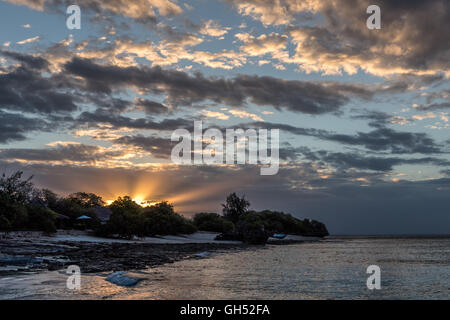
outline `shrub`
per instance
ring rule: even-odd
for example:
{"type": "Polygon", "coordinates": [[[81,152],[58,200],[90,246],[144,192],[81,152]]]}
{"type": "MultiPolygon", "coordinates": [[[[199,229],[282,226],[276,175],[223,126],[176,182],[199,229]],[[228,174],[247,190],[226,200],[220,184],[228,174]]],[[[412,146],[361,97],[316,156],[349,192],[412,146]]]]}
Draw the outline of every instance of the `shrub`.
{"type": "Polygon", "coordinates": [[[67,216],[73,220],[77,219],[76,218],[86,214],[87,210],[78,204],[74,202],[70,201],[70,199],[65,198],[62,198],[58,199],[55,205],[51,207],[50,208],[54,211],[63,215],[67,216]]]}
{"type": "Polygon", "coordinates": [[[144,228],[144,222],[142,212],[142,208],[128,196],[120,197],[112,203],[109,207],[111,209],[112,213],[106,226],[101,228],[101,232],[106,232],[110,235],[115,234],[129,238],[135,235],[141,236],[145,235],[144,228]]]}
{"type": "Polygon", "coordinates": [[[239,238],[243,241],[247,243],[254,244],[265,244],[268,238],[268,236],[264,229],[264,224],[258,215],[253,212],[248,212],[240,217],[239,221],[236,225],[236,232],[239,238]]]}
{"type": "Polygon", "coordinates": [[[173,206],[165,201],[144,209],[144,215],[145,234],[150,236],[159,235],[191,234],[197,231],[197,229],[193,222],[174,212],[173,206]]]}
{"type": "Polygon", "coordinates": [[[25,229],[28,218],[26,208],[22,205],[12,200],[10,196],[4,192],[0,190],[0,230],[5,231],[25,229]]]}
{"type": "Polygon", "coordinates": [[[193,221],[198,230],[205,231],[214,232],[227,233],[233,231],[234,227],[234,224],[216,213],[199,213],[194,216],[193,221]]]}
{"type": "Polygon", "coordinates": [[[5,217],[1,215],[0,216],[0,231],[11,231],[12,229],[10,221],[5,217]]]}
{"type": "Polygon", "coordinates": [[[112,212],[109,220],[105,225],[101,225],[96,229],[96,234],[100,236],[110,236],[116,234],[130,238],[132,235],[143,236],[167,235],[186,234],[190,234],[198,231],[193,222],[174,212],[173,206],[166,202],[162,202],[152,207],[143,208],[133,201],[130,197],[127,196],[122,198],[120,197],[109,206],[112,212]]]}
{"type": "Polygon", "coordinates": [[[27,226],[29,230],[38,230],[43,231],[47,233],[56,233],[56,222],[57,214],[49,209],[45,208],[46,207],[29,205],[27,207],[28,219],[27,226]]]}
{"type": "Polygon", "coordinates": [[[294,217],[292,215],[281,212],[267,210],[260,212],[251,212],[251,214],[257,217],[261,222],[264,226],[265,231],[270,234],[271,233],[281,233],[302,235],[315,236],[327,236],[328,232],[324,224],[314,220],[311,221],[307,219],[301,220],[294,217]]]}

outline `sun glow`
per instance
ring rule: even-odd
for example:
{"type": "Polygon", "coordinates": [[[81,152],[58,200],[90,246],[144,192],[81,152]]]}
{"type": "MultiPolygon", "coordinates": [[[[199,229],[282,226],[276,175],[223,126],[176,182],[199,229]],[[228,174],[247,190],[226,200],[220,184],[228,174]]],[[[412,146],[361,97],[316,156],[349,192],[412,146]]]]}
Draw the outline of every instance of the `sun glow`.
{"type": "MultiPolygon", "coordinates": [[[[142,207],[149,207],[154,206],[159,203],[160,203],[160,201],[150,200],[146,200],[143,198],[139,197],[135,197],[131,199],[142,207]]],[[[112,204],[115,200],[107,200],[106,203],[108,206],[112,204]]]]}
{"type": "Polygon", "coordinates": [[[138,196],[138,197],[133,198],[133,201],[140,205],[140,206],[145,207],[150,207],[155,205],[160,202],[152,200],[146,200],[143,198],[138,196]]]}

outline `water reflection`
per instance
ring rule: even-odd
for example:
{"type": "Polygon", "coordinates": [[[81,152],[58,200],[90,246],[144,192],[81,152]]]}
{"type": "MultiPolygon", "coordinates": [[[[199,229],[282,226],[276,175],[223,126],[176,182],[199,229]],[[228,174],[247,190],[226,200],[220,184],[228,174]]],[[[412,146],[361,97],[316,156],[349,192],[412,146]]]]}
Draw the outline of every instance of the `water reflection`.
{"type": "Polygon", "coordinates": [[[450,283],[450,239],[354,239],[350,240],[330,240],[317,243],[308,243],[286,246],[270,246],[257,250],[215,254],[203,259],[182,261],[147,270],[128,273],[128,276],[145,279],[132,288],[115,285],[104,280],[110,273],[82,276],[82,289],[76,292],[66,289],[67,274],[59,272],[48,272],[37,274],[25,274],[0,278],[0,298],[5,299],[150,299],[367,299],[448,299],[450,283]],[[380,265],[382,272],[382,291],[369,291],[366,286],[366,267],[372,264],[380,265]]]}

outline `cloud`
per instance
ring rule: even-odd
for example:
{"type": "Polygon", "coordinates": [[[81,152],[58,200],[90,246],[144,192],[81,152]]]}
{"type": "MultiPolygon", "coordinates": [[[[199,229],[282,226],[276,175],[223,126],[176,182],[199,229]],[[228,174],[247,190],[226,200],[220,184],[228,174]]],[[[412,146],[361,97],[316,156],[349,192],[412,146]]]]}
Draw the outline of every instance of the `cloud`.
{"type": "MultiPolygon", "coordinates": [[[[183,11],[181,7],[177,5],[175,1],[165,0],[112,0],[108,1],[90,0],[84,0],[81,5],[83,10],[89,10],[95,12],[100,12],[102,11],[117,14],[136,19],[145,20],[155,18],[158,12],[162,16],[172,16],[181,14],[183,11]]],[[[74,3],[67,0],[5,0],[13,4],[25,5],[35,10],[43,11],[65,8],[74,3]]]]}
{"type": "Polygon", "coordinates": [[[40,70],[48,68],[49,64],[47,60],[41,57],[32,55],[9,51],[0,51],[0,55],[13,59],[21,63],[27,67],[31,69],[35,69],[40,70]]]}
{"type": "Polygon", "coordinates": [[[221,120],[228,120],[230,117],[227,115],[221,112],[216,112],[208,110],[201,110],[200,113],[206,117],[211,118],[215,118],[221,120]]]}
{"type": "MultiPolygon", "coordinates": [[[[63,85],[60,78],[46,77],[42,76],[40,70],[29,69],[26,67],[18,67],[5,74],[0,77],[0,107],[6,109],[17,111],[47,113],[57,112],[57,113],[74,111],[78,108],[75,102],[76,98],[71,93],[61,89],[63,85]]],[[[45,60],[30,56],[7,53],[5,55],[20,61],[26,66],[39,69],[44,67],[48,64],[45,60]]]]}
{"type": "Polygon", "coordinates": [[[171,152],[174,145],[170,139],[156,136],[149,136],[137,135],[135,136],[124,136],[114,141],[114,143],[118,144],[135,146],[152,155],[153,157],[161,159],[170,159],[171,152]]]}
{"type": "Polygon", "coordinates": [[[383,76],[394,74],[405,74],[413,72],[419,74],[433,74],[443,72],[450,74],[450,61],[448,57],[450,49],[450,34],[441,31],[450,29],[450,3],[445,0],[415,1],[402,0],[397,1],[379,0],[374,3],[368,0],[312,0],[308,1],[286,0],[227,0],[232,3],[242,15],[249,16],[267,25],[285,25],[295,47],[295,53],[281,62],[297,64],[301,70],[308,72],[320,72],[326,74],[338,74],[342,72],[354,74],[360,69],[372,74],[383,76]],[[382,9],[382,30],[369,30],[366,26],[366,8],[372,4],[378,4],[382,9]],[[298,16],[310,14],[308,23],[302,23],[306,20],[298,16]],[[427,17],[433,17],[432,21],[427,17]]]}
{"type": "Polygon", "coordinates": [[[289,53],[285,50],[288,42],[288,37],[277,33],[265,34],[255,37],[247,33],[239,33],[234,36],[244,43],[240,48],[241,52],[247,55],[252,56],[263,56],[269,53],[272,57],[280,59],[284,59],[288,58],[289,53]]]}
{"type": "Polygon", "coordinates": [[[448,153],[443,147],[437,143],[425,133],[407,132],[397,131],[390,128],[382,127],[378,127],[369,132],[358,132],[354,135],[348,134],[341,134],[324,130],[296,127],[281,123],[256,122],[240,125],[244,127],[256,127],[270,129],[279,129],[297,135],[311,136],[322,140],[331,141],[346,145],[363,147],[370,151],[381,152],[389,152],[393,154],[411,154],[415,153],[428,154],[435,154],[448,153]]]}
{"type": "Polygon", "coordinates": [[[412,116],[413,119],[418,120],[422,120],[435,118],[438,116],[432,112],[427,113],[418,115],[416,115],[412,116]]]}
{"type": "Polygon", "coordinates": [[[16,42],[16,44],[21,45],[22,45],[34,42],[39,41],[40,37],[39,36],[35,36],[37,37],[30,38],[20,41],[16,42]]]}
{"type": "Polygon", "coordinates": [[[387,128],[379,128],[367,133],[359,132],[355,135],[337,134],[329,133],[318,136],[323,139],[349,145],[364,146],[366,149],[374,151],[389,151],[394,154],[403,154],[420,153],[424,154],[443,153],[440,146],[434,142],[434,140],[425,133],[402,132],[387,128]]]}
{"type": "Polygon", "coordinates": [[[172,131],[181,128],[189,129],[193,128],[193,120],[184,118],[170,119],[165,119],[159,122],[155,121],[151,119],[141,118],[134,119],[118,114],[111,113],[109,110],[102,109],[98,109],[94,112],[86,111],[82,112],[80,115],[74,118],[66,119],[68,122],[73,124],[74,128],[82,127],[87,125],[92,128],[101,127],[105,125],[109,125],[116,129],[124,129],[122,128],[131,129],[145,130],[166,131],[172,131]]]}
{"type": "Polygon", "coordinates": [[[354,119],[363,120],[369,120],[368,125],[376,128],[383,127],[391,123],[393,123],[394,119],[394,117],[384,112],[365,110],[358,115],[354,115],[350,118],[354,119]]]}
{"type": "Polygon", "coordinates": [[[423,104],[415,104],[414,107],[417,110],[427,111],[430,110],[437,110],[450,108],[450,89],[443,89],[443,90],[435,92],[426,92],[425,94],[426,100],[427,102],[423,104]]]}
{"type": "Polygon", "coordinates": [[[0,143],[8,143],[8,142],[25,140],[28,134],[34,131],[48,131],[49,128],[46,122],[40,119],[36,118],[32,118],[26,117],[20,114],[12,113],[8,113],[0,110],[0,143]]]}
{"type": "Polygon", "coordinates": [[[167,114],[169,110],[168,107],[162,104],[161,103],[146,99],[145,99],[140,98],[136,100],[136,105],[139,110],[143,110],[145,113],[150,114],[167,114]]]}
{"type": "Polygon", "coordinates": [[[57,142],[49,144],[49,148],[37,149],[39,148],[27,149],[28,148],[20,149],[13,148],[5,149],[0,149],[0,159],[12,162],[22,162],[40,164],[64,164],[76,166],[82,165],[99,166],[103,166],[99,162],[121,158],[125,158],[126,154],[123,150],[83,144],[75,142],[57,142]]]}
{"type": "Polygon", "coordinates": [[[263,106],[271,106],[277,109],[310,114],[319,114],[336,112],[349,101],[351,97],[360,94],[361,88],[348,85],[311,83],[306,81],[283,80],[271,77],[264,77],[240,75],[232,79],[207,78],[198,73],[194,77],[182,71],[166,70],[159,67],[128,67],[106,66],[97,64],[90,60],[74,58],[65,65],[65,70],[72,75],[82,77],[85,81],[86,90],[107,93],[111,93],[114,88],[125,87],[135,87],[153,94],[165,93],[170,104],[177,106],[189,106],[195,103],[210,101],[235,106],[242,105],[248,102],[263,106]]]}
{"type": "Polygon", "coordinates": [[[281,25],[288,24],[295,19],[296,15],[308,8],[309,1],[300,2],[295,0],[286,0],[288,1],[278,0],[275,1],[271,0],[225,0],[232,3],[237,9],[240,14],[251,17],[262,22],[265,25],[281,25]]]}
{"type": "Polygon", "coordinates": [[[209,20],[204,23],[204,25],[200,28],[199,32],[202,34],[207,35],[213,37],[220,37],[228,33],[228,31],[232,28],[227,27],[223,27],[221,26],[216,22],[212,20],[209,20]]]}
{"type": "Polygon", "coordinates": [[[242,110],[233,109],[228,111],[230,113],[234,116],[242,119],[247,118],[249,118],[255,121],[264,121],[261,117],[255,114],[247,112],[242,110]]]}
{"type": "Polygon", "coordinates": [[[450,108],[450,102],[444,102],[442,103],[435,103],[422,105],[418,105],[416,108],[416,109],[421,110],[437,110],[446,109],[450,108]]]}
{"type": "Polygon", "coordinates": [[[309,148],[303,147],[298,149],[298,152],[304,155],[308,160],[317,161],[323,161],[328,164],[330,164],[341,170],[355,169],[362,170],[369,170],[385,172],[392,171],[394,166],[403,165],[407,164],[412,165],[429,164],[437,166],[447,167],[450,165],[450,161],[430,157],[424,158],[406,159],[390,157],[381,157],[369,156],[359,153],[351,152],[349,153],[324,151],[324,150],[313,152],[309,148]]]}

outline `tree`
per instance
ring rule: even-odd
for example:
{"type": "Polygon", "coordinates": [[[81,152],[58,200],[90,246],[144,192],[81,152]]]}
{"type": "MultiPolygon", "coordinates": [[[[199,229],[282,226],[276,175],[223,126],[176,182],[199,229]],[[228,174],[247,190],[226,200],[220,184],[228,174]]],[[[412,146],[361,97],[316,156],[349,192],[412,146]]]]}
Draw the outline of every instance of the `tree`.
{"type": "Polygon", "coordinates": [[[41,206],[32,205],[28,205],[27,208],[28,219],[27,224],[27,230],[41,230],[47,233],[52,233],[56,232],[56,224],[57,214],[51,210],[41,206]]]}
{"type": "Polygon", "coordinates": [[[195,215],[193,220],[196,227],[201,231],[217,232],[222,233],[227,233],[233,231],[235,225],[231,221],[227,220],[223,217],[216,213],[199,213],[195,215]]]}
{"type": "Polygon", "coordinates": [[[58,201],[59,200],[57,194],[52,191],[48,189],[42,189],[40,192],[40,197],[46,205],[49,208],[53,210],[57,207],[58,201]]]}
{"type": "Polygon", "coordinates": [[[28,218],[27,212],[25,206],[11,200],[9,196],[6,192],[0,191],[0,231],[8,231],[15,230],[24,229],[27,222],[28,218]]]}
{"type": "Polygon", "coordinates": [[[104,206],[105,202],[103,201],[102,197],[92,193],[78,192],[70,195],[69,195],[68,199],[71,201],[76,203],[82,207],[87,209],[99,206],[104,206]]]}
{"type": "Polygon", "coordinates": [[[248,212],[248,207],[249,209],[250,204],[245,198],[244,196],[241,198],[236,195],[236,193],[232,193],[227,197],[226,202],[225,204],[222,204],[223,208],[223,216],[228,220],[234,223],[235,224],[238,222],[240,217],[244,214],[248,212]]]}
{"type": "Polygon", "coordinates": [[[22,205],[30,201],[34,189],[34,185],[31,181],[34,176],[31,176],[25,180],[22,179],[23,171],[18,171],[7,177],[5,173],[3,173],[0,179],[0,191],[4,192],[8,196],[11,201],[22,205]]]}
{"type": "Polygon", "coordinates": [[[107,233],[114,234],[118,234],[125,237],[130,238],[134,235],[143,236],[144,234],[144,225],[142,211],[142,207],[135,202],[128,196],[123,196],[125,197],[120,197],[112,203],[109,207],[111,209],[112,213],[108,222],[106,226],[107,233]]]}
{"type": "Polygon", "coordinates": [[[166,201],[164,201],[150,207],[144,208],[144,214],[145,234],[149,236],[160,235],[190,234],[198,231],[193,222],[180,215],[174,211],[173,205],[172,205],[166,201]]]}

